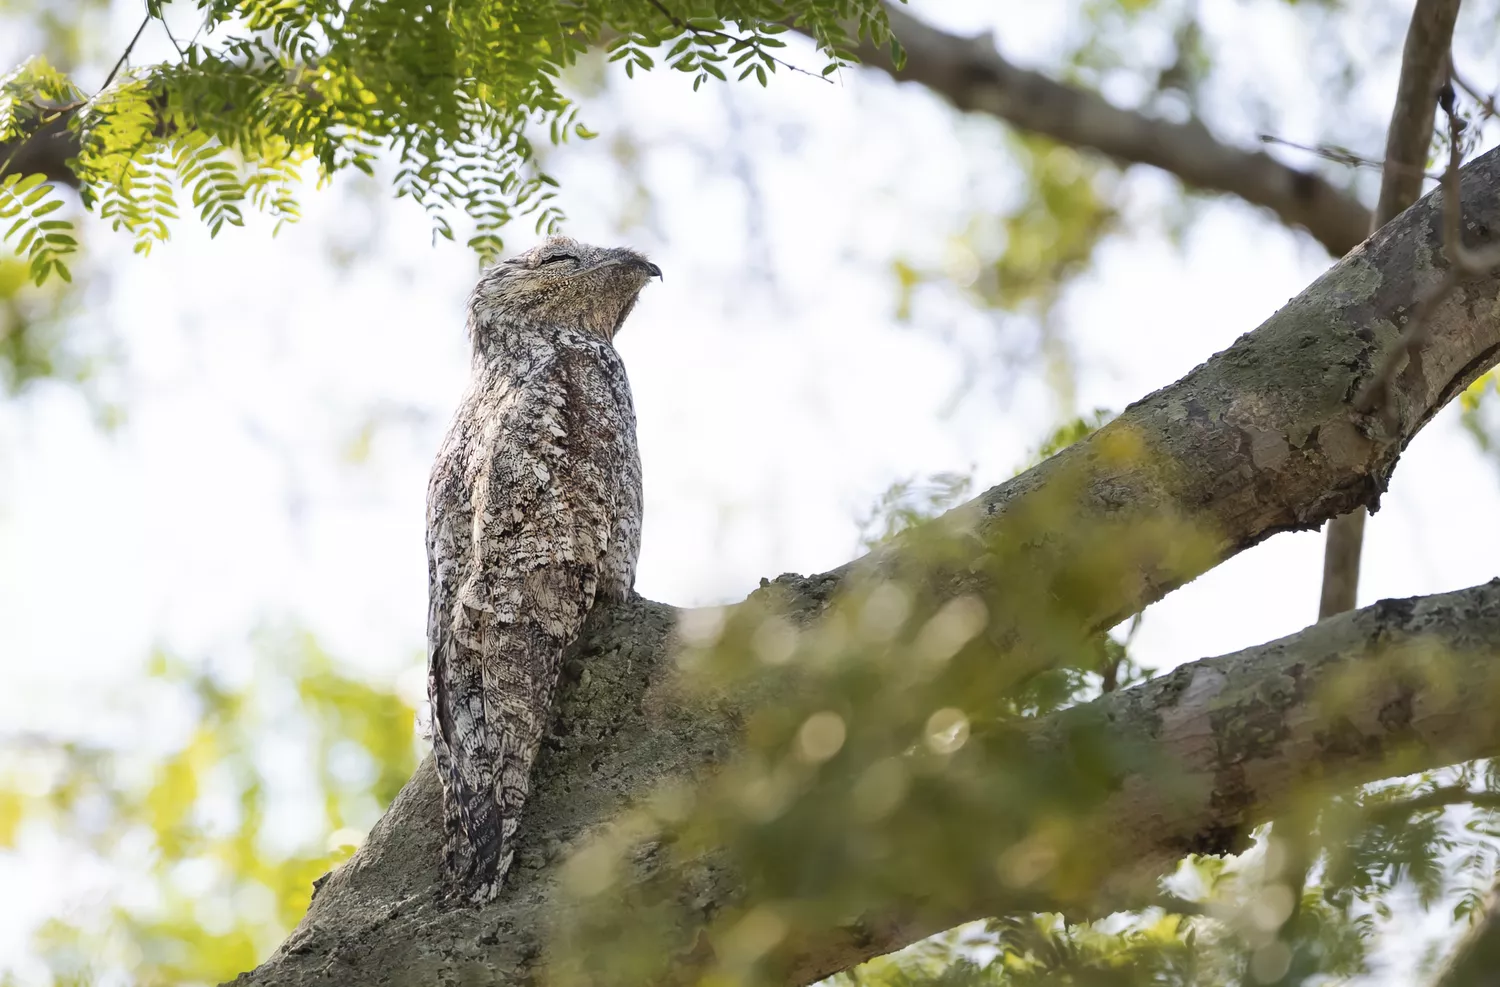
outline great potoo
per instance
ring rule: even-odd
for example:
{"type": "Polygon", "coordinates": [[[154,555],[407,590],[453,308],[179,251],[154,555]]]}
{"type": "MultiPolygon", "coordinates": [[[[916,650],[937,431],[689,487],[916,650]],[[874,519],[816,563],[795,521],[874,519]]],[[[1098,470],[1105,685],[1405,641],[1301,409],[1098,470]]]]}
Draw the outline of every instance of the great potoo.
{"type": "Polygon", "coordinates": [[[437,456],[428,490],[429,638],[428,683],[435,759],[443,789],[447,866],[461,893],[479,902],[495,896],[509,866],[533,762],[546,729],[562,653],[597,600],[624,600],[632,589],[639,550],[642,513],[641,473],[632,400],[624,367],[612,343],[644,287],[660,270],[635,250],[592,246],[554,236],[541,245],[486,270],[468,299],[467,325],[473,349],[471,382],[437,456]]]}

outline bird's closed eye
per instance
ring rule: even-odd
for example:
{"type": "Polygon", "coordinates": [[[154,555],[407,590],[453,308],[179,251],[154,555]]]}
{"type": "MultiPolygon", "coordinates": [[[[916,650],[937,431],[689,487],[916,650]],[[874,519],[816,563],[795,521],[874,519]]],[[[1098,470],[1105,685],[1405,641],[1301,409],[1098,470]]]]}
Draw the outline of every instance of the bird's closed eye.
{"type": "Polygon", "coordinates": [[[577,263],[578,259],[576,256],[567,254],[556,254],[546,258],[541,261],[541,265],[547,265],[563,261],[569,261],[577,263]]]}

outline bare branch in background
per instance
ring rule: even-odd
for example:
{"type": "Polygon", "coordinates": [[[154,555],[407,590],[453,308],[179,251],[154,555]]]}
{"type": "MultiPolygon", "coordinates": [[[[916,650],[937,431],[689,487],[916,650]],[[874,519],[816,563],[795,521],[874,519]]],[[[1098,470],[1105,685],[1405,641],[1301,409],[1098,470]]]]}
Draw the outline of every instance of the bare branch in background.
{"type": "MultiPolygon", "coordinates": [[[[1383,227],[1418,199],[1421,193],[1432,135],[1438,90],[1446,83],[1454,27],[1460,4],[1459,0],[1418,0],[1408,29],[1398,89],[1389,127],[1381,192],[1371,232],[1383,227]]],[[[1366,509],[1361,508],[1330,523],[1326,536],[1324,569],[1319,606],[1319,620],[1356,606],[1366,509]]],[[[1456,182],[1457,166],[1450,166],[1449,173],[1456,182]]]]}
{"type": "Polygon", "coordinates": [[[1388,130],[1382,186],[1375,219],[1377,228],[1401,213],[1420,197],[1433,132],[1438,92],[1447,79],[1452,38],[1460,4],[1459,0],[1418,0],[1406,36],[1397,94],[1388,130]]]}
{"type": "Polygon", "coordinates": [[[906,62],[898,71],[886,50],[864,42],[856,53],[862,63],[885,71],[895,79],[923,84],[960,109],[991,114],[1022,130],[1042,134],[1069,145],[1090,148],[1125,163],[1148,164],[1172,173],[1187,185],[1205,191],[1227,193],[1271,210],[1284,224],[1305,229],[1335,257],[1343,256],[1370,233],[1370,212],[1352,196],[1318,175],[1279,162],[1262,151],[1236,148],[1218,141],[1200,120],[1178,123],[1117,107],[1097,93],[1060,82],[1009,63],[987,37],[965,38],[936,29],[893,5],[886,6],[893,32],[906,51],[906,62]]]}

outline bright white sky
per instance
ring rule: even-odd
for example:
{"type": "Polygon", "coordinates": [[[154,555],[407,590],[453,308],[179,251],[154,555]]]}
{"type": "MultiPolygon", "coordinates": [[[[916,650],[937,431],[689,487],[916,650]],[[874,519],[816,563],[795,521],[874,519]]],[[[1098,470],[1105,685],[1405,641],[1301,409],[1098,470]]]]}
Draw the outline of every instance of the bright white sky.
{"type": "MultiPolygon", "coordinates": [[[[648,511],[638,590],[677,605],[737,600],[766,575],[822,571],[849,559],[857,542],[855,519],[894,480],[941,470],[973,470],[980,488],[1004,480],[1064,412],[1122,405],[1173,380],[1263,320],[1328,265],[1319,248],[1237,203],[1208,205],[1181,252],[1153,232],[1113,242],[1061,312],[1077,361],[1076,408],[1061,409],[1027,353],[1029,332],[937,296],[918,307],[918,324],[897,324],[889,264],[897,255],[963,268],[950,243],[974,208],[1000,208],[1012,193],[998,125],[957,117],[926,93],[852,72],[834,86],[783,73],[766,92],[749,85],[692,94],[685,75],[649,75],[590,100],[584,118],[606,136],[553,155],[573,236],[643,247],[667,274],[649,287],[619,342],[637,398],[648,511]],[[644,201],[609,151],[626,134],[638,149],[644,201]]],[[[136,683],[154,645],[242,676],[253,658],[248,635],[259,623],[302,623],[349,664],[420,693],[424,624],[423,502],[428,465],[468,371],[461,308],[477,269],[460,247],[431,244],[425,216],[376,187],[342,180],[329,191],[304,193],[305,220],[274,239],[260,220],[212,241],[190,221],[144,261],[97,223],[90,231],[91,283],[79,324],[117,337],[126,427],[104,435],[75,391],[51,386],[0,409],[0,721],[6,729],[130,744],[171,742],[172,712],[143,709],[136,683]],[[367,462],[341,457],[365,420],[380,425],[367,462]]],[[[1500,529],[1466,520],[1500,506],[1496,467],[1458,427],[1455,409],[1440,415],[1405,456],[1369,533],[1361,602],[1468,586],[1493,576],[1500,529]]],[[[1315,615],[1322,535],[1279,535],[1148,610],[1136,654],[1157,669],[1261,642],[1302,628],[1315,615]]],[[[1239,87],[1225,86],[1209,107],[1220,133],[1248,143],[1256,129],[1236,108],[1251,82],[1293,140],[1317,138],[1301,87],[1310,44],[1270,4],[1205,3],[1239,87]]],[[[107,895],[105,876],[51,873],[60,861],[41,838],[21,857],[0,856],[0,902],[0,969],[22,954],[31,923],[17,901],[46,913],[77,895],[107,895]]],[[[1003,27],[985,4],[924,2],[917,11],[956,30],[999,29],[1003,51],[1028,65],[1046,63],[1067,5],[1007,4],[1003,27]]],[[[1143,170],[1130,176],[1141,216],[1164,197],[1167,183],[1143,170]]],[[[1361,98],[1379,119],[1394,87],[1394,63],[1361,98]]],[[[139,16],[130,4],[113,25],[122,45],[139,16]]],[[[515,249],[533,242],[524,226],[509,237],[515,249]]]]}

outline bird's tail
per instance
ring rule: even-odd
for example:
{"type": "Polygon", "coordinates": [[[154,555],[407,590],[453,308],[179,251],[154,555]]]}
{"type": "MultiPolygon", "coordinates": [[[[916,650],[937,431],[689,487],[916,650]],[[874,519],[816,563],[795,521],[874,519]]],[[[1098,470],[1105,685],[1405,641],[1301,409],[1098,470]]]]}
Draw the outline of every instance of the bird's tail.
{"type": "Polygon", "coordinates": [[[482,615],[486,625],[479,634],[454,633],[451,648],[435,653],[428,686],[434,714],[434,757],[443,783],[447,868],[464,895],[475,901],[488,901],[497,894],[514,855],[515,836],[528,792],[531,770],[547,727],[563,649],[579,630],[585,606],[575,613],[520,614],[513,623],[501,623],[491,614],[482,615]]]}
{"type": "Polygon", "coordinates": [[[469,886],[479,860],[474,847],[499,844],[501,828],[497,806],[493,798],[495,768],[492,748],[484,739],[489,731],[480,697],[482,686],[482,673],[475,655],[466,655],[455,645],[434,653],[429,674],[429,697],[433,714],[433,744],[436,767],[441,781],[445,837],[444,862],[449,875],[461,886],[469,886]]]}

